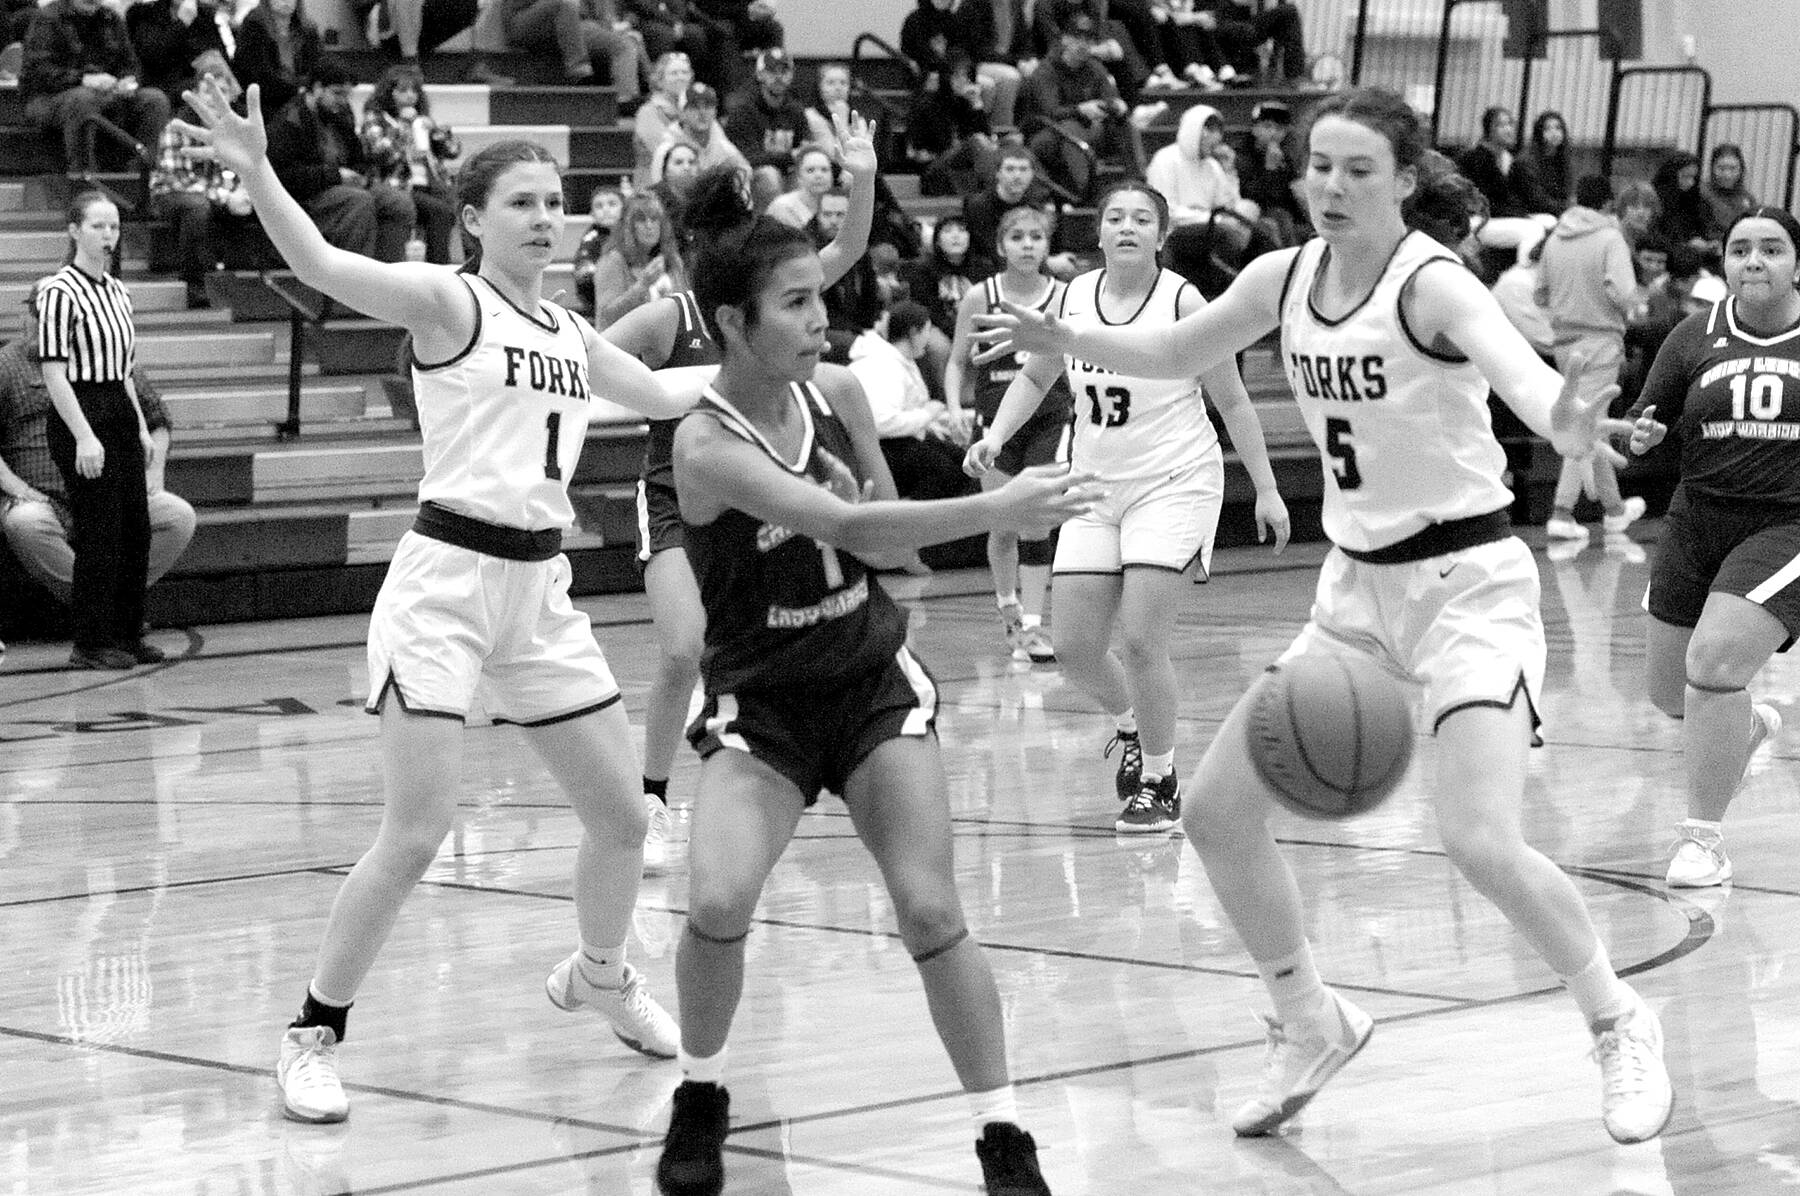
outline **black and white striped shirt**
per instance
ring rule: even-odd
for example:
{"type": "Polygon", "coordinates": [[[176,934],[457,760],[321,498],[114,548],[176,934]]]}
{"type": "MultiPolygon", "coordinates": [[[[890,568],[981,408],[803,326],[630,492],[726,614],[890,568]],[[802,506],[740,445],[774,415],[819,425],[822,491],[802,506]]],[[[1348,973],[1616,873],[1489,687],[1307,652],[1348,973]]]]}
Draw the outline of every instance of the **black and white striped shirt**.
{"type": "Polygon", "coordinates": [[[65,361],[70,382],[121,382],[130,376],[136,360],[132,302],[124,285],[111,275],[96,279],[70,263],[41,283],[37,295],[38,349],[41,361],[65,361]]]}

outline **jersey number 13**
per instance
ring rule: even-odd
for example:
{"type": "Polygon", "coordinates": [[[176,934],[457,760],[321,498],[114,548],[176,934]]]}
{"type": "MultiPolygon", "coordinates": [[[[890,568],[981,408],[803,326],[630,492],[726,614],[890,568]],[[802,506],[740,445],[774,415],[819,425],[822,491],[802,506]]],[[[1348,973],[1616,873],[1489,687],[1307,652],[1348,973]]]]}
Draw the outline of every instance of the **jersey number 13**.
{"type": "Polygon", "coordinates": [[[1116,386],[1105,387],[1103,394],[1095,385],[1090,384],[1085,388],[1090,402],[1090,423],[1095,426],[1122,427],[1128,422],[1130,416],[1131,396],[1127,388],[1116,386]]]}

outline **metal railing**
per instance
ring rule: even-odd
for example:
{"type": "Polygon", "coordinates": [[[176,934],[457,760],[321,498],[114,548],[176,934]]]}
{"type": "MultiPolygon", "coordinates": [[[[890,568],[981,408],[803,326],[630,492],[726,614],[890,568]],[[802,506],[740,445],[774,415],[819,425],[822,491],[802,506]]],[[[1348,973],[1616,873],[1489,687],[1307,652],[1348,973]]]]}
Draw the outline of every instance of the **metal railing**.
{"type": "Polygon", "coordinates": [[[1621,150],[1664,152],[1671,150],[1701,151],[1705,118],[1711,102],[1711,76],[1703,69],[1689,65],[1659,66],[1620,66],[1615,70],[1609,92],[1607,118],[1601,152],[1601,171],[1612,176],[1621,150]]]}
{"type": "Polygon", "coordinates": [[[296,439],[301,433],[301,410],[303,359],[307,327],[321,326],[333,309],[333,300],[290,275],[264,272],[261,277],[264,286],[289,308],[290,332],[287,417],[276,424],[276,436],[282,440],[296,439]]]}

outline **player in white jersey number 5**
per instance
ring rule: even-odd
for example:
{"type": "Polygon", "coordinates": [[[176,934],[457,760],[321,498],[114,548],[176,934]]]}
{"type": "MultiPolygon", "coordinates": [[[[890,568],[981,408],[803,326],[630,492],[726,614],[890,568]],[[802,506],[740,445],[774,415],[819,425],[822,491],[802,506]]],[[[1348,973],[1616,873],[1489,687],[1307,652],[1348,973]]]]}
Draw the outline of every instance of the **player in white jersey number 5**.
{"type": "Polygon", "coordinates": [[[679,1035],[671,1017],[650,998],[623,956],[641,872],[646,819],[630,730],[618,690],[586,617],[568,601],[570,570],[559,541],[574,519],[567,492],[581,450],[596,382],[613,398],[654,418],[678,415],[699,392],[673,397],[649,370],[564,309],[540,298],[543,271],[555,260],[564,223],[560,173],[549,151],[529,141],[500,142],[473,156],[459,174],[459,220],[479,249],[462,271],[421,263],[386,264],[329,246],[273,173],[254,85],[241,118],[211,81],[189,98],[204,126],[187,129],[242,179],[273,242],[300,279],[341,303],[409,330],[425,457],[419,519],[398,546],[370,623],[370,711],[380,714],[386,797],[380,832],[339,890],[301,1014],[283,1037],[276,1073],[288,1117],[337,1122],[348,1114],[335,1060],[350,1006],[411,889],[431,863],[456,814],[463,718],[476,698],[497,720],[519,724],[569,796],[582,827],[573,885],[581,949],[550,973],[550,999],[566,1010],[590,1006],[606,1016],[618,1038],[647,1055],[674,1057],[679,1035]]]}
{"type": "MultiPolygon", "coordinates": [[[[1181,796],[1173,762],[1179,691],[1170,649],[1179,606],[1190,577],[1205,578],[1223,500],[1224,466],[1219,437],[1205,408],[1201,384],[1224,420],[1257,491],[1256,518],[1281,551],[1289,536],[1289,517],[1276,488],[1261,428],[1232,357],[1168,378],[1104,368],[1083,358],[1031,355],[1008,387],[997,415],[966,455],[965,468],[979,477],[994,465],[1007,441],[1029,420],[1065,367],[1074,401],[1073,467],[1095,473],[1108,487],[1107,500],[1062,528],[1053,563],[1053,644],[1066,672],[1115,719],[1121,760],[1115,788],[1124,806],[1114,825],[1120,833],[1167,833],[1179,824],[1181,796]],[[1121,650],[1110,646],[1117,625],[1121,650]]],[[[1157,263],[1171,224],[1166,199],[1139,181],[1115,185],[1101,200],[1099,237],[1105,268],[1074,278],[1062,296],[1060,322],[1069,326],[1168,327],[1206,303],[1195,286],[1157,263]]]]}
{"type": "MultiPolygon", "coordinates": [[[[1652,1138],[1666,1125],[1672,1101],[1656,1015],[1616,973],[1570,878],[1522,838],[1520,808],[1545,652],[1535,565],[1505,520],[1512,498],[1500,480],[1505,461],[1485,413],[1488,386],[1565,456],[1585,457],[1601,434],[1630,431],[1624,421],[1602,419],[1611,390],[1585,403],[1525,343],[1478,280],[1453,255],[1407,225],[1421,196],[1451,184],[1420,174],[1425,139],[1417,114],[1392,93],[1361,89],[1324,100],[1313,115],[1304,185],[1317,241],[1255,259],[1218,301],[1169,328],[1076,327],[1026,311],[988,318],[996,343],[1071,356],[1131,374],[1186,377],[1280,327],[1289,378],[1323,462],[1325,529],[1334,544],[1323,569],[1310,619],[1291,651],[1359,652],[1419,686],[1438,741],[1435,810],[1447,855],[1565,981],[1596,1039],[1606,1129],[1621,1143],[1652,1138]]],[[[1222,726],[1202,763],[1184,819],[1215,890],[1254,959],[1276,1005],[1263,1088],[1234,1118],[1239,1135],[1267,1134],[1291,1116],[1368,1040],[1372,1020],[1321,982],[1307,946],[1299,888],[1270,831],[1271,802],[1248,759],[1242,701],[1222,726]]]]}

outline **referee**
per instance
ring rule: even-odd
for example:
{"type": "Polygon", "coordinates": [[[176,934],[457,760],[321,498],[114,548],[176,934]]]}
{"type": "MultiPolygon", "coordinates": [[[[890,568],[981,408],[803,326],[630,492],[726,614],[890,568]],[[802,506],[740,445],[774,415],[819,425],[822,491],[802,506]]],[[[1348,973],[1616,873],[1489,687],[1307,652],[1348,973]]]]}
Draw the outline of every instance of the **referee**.
{"type": "Polygon", "coordinates": [[[73,668],[122,669],[163,659],[163,653],[142,638],[150,533],[144,463],[153,446],[131,379],[135,353],[132,307],[128,292],[107,270],[120,233],[118,208],[99,191],[77,194],[69,209],[70,262],[34,287],[42,375],[57,416],[48,426],[50,452],[64,478],[74,523],[72,596],[73,642],[70,664],[73,668]]]}

